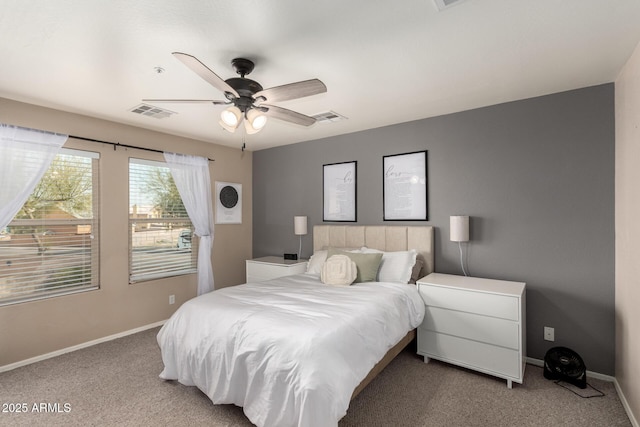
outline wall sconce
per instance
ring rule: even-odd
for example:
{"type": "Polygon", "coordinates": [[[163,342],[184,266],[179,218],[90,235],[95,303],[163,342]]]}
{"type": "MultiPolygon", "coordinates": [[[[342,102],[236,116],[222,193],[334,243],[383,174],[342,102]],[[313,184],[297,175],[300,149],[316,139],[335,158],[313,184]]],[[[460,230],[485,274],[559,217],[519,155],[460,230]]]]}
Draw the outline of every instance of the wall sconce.
{"type": "Polygon", "coordinates": [[[302,236],[307,234],[307,216],[294,216],[294,234],[299,236],[299,244],[298,259],[301,259],[301,254],[302,236]]]}
{"type": "Polygon", "coordinates": [[[450,216],[450,241],[454,242],[458,242],[459,249],[460,255],[460,261],[463,273],[467,277],[467,273],[464,267],[463,258],[462,247],[461,243],[469,241],[469,216],[456,215],[458,216],[450,216]]]}

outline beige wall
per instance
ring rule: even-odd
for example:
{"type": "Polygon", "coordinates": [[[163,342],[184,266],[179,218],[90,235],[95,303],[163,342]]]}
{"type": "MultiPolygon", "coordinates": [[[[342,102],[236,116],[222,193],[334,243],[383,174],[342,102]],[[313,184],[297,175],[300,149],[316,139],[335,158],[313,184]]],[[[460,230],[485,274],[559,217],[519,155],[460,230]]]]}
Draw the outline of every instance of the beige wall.
{"type": "Polygon", "coordinates": [[[638,219],[640,212],[640,44],[638,46],[615,83],[616,137],[616,300],[616,378],[636,420],[640,419],[640,309],[640,223],[638,219]]]}
{"type": "MultiPolygon", "coordinates": [[[[119,148],[115,150],[109,145],[69,139],[65,146],[100,152],[101,160],[100,190],[101,194],[100,290],[0,307],[0,367],[9,364],[167,319],[181,303],[195,296],[196,290],[195,274],[128,285],[128,157],[162,160],[162,154],[139,150],[119,148]],[[167,304],[172,293],[176,298],[176,305],[167,304]]],[[[216,180],[242,183],[243,223],[238,225],[216,225],[212,258],[216,288],[244,283],[244,261],[252,255],[252,153],[241,150],[150,131],[139,128],[35,106],[0,98],[0,122],[101,140],[208,157],[216,161],[209,163],[213,190],[216,180]]]]}

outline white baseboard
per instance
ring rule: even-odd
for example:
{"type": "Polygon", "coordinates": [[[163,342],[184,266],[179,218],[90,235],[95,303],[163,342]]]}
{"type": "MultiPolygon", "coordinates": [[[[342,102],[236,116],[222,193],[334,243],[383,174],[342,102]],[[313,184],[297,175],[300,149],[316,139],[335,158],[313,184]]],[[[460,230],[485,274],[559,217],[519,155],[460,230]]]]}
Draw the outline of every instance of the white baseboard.
{"type": "Polygon", "coordinates": [[[0,373],[4,372],[34,363],[55,357],[64,354],[95,345],[130,335],[163,325],[167,321],[165,320],[158,322],[108,336],[62,349],[21,361],[2,366],[0,366],[0,373]]]}
{"type": "MultiPolygon", "coordinates": [[[[628,416],[633,427],[640,427],[637,420],[632,412],[627,400],[616,378],[611,376],[598,373],[587,370],[587,377],[589,377],[611,382],[613,382],[619,397],[627,415],[628,416]]],[[[544,367],[544,362],[543,360],[527,357],[526,362],[535,366],[544,367]]]]}
{"type": "Polygon", "coordinates": [[[622,404],[628,416],[633,427],[640,427],[640,425],[632,412],[629,404],[616,378],[614,382],[615,387],[622,404]]]}

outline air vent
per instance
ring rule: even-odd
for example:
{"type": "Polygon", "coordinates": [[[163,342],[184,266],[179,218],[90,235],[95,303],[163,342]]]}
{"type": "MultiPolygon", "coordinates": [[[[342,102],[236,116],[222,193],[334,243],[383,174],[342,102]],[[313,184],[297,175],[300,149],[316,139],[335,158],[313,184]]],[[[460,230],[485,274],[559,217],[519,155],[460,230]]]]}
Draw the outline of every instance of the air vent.
{"type": "Polygon", "coordinates": [[[172,114],[176,114],[175,112],[146,104],[141,104],[129,110],[134,113],[152,117],[159,119],[170,117],[172,114]]]}
{"type": "Polygon", "coordinates": [[[317,122],[322,123],[336,122],[348,119],[346,117],[337,113],[333,111],[327,111],[329,112],[325,112],[314,115],[312,117],[316,119],[317,122]]]}
{"type": "Polygon", "coordinates": [[[448,8],[464,2],[466,0],[434,0],[435,3],[438,9],[441,11],[448,8]]]}

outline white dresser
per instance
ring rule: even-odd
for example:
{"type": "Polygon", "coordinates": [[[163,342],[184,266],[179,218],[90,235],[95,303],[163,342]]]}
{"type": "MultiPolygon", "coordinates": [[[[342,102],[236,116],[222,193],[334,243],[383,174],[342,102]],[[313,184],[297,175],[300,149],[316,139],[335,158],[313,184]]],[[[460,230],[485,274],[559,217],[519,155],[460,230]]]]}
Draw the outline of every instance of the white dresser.
{"type": "Polygon", "coordinates": [[[282,257],[270,256],[246,260],[246,282],[256,282],[268,280],[279,277],[296,274],[305,273],[307,268],[307,260],[286,260],[282,257]]]}
{"type": "Polygon", "coordinates": [[[432,358],[506,379],[508,388],[512,388],[512,382],[522,383],[524,375],[526,351],[526,331],[525,322],[526,316],[525,283],[477,278],[437,273],[433,273],[417,281],[417,286],[426,306],[425,320],[418,328],[418,338],[417,353],[423,356],[426,364],[432,358]]]}

